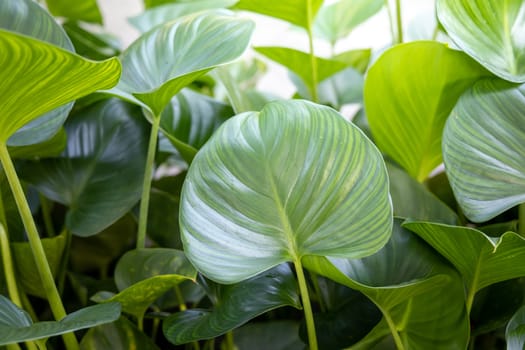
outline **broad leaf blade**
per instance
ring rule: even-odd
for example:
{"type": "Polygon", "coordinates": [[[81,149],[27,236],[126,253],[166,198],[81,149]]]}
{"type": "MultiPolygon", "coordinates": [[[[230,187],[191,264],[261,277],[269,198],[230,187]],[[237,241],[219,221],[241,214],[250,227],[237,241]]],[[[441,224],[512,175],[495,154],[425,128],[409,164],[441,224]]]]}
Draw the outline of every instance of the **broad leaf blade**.
{"type": "Polygon", "coordinates": [[[450,226],[441,224],[424,222],[406,222],[404,226],[419,235],[452,263],[462,275],[469,292],[475,292],[491,284],[518,277],[525,276],[525,266],[521,263],[525,257],[525,239],[514,232],[507,232],[494,242],[491,238],[476,229],[465,227],[450,226]]]}
{"type": "Polygon", "coordinates": [[[178,20],[166,23],[143,35],[122,53],[121,57],[123,68],[121,81],[112,93],[133,95],[148,106],[156,116],[160,114],[171,98],[184,87],[216,66],[228,63],[241,55],[248,45],[254,26],[252,21],[233,16],[231,12],[225,11],[217,11],[191,15],[178,20]]]}
{"type": "Polygon", "coordinates": [[[100,102],[78,113],[65,125],[69,136],[67,148],[60,157],[25,163],[19,170],[20,176],[33,185],[47,197],[70,207],[66,219],[66,225],[73,233],[82,236],[88,236],[99,232],[110,225],[130,210],[138,201],[140,197],[144,166],[146,157],[148,127],[138,109],[121,101],[113,99],[100,102]]]}
{"type": "Polygon", "coordinates": [[[486,221],[514,206],[525,202],[525,85],[518,86],[498,80],[485,80],[478,83],[461,97],[451,115],[445,129],[443,139],[443,155],[450,182],[458,201],[467,217],[476,222],[486,221]]]}
{"type": "Polygon", "coordinates": [[[21,309],[8,299],[2,295],[0,295],[0,327],[25,327],[29,326],[33,323],[29,314],[25,311],[21,309]]]}
{"type": "Polygon", "coordinates": [[[236,7],[236,8],[254,12],[276,18],[281,19],[304,28],[308,29],[309,26],[308,19],[309,14],[314,19],[324,0],[311,0],[307,1],[301,0],[283,0],[279,1],[255,0],[240,0],[236,7]],[[310,6],[310,11],[308,8],[310,6]]]}
{"type": "MultiPolygon", "coordinates": [[[[20,325],[4,325],[0,323],[0,332],[2,336],[0,339],[0,345],[3,345],[46,338],[63,334],[115,321],[120,315],[120,305],[117,303],[110,303],[102,305],[97,305],[84,308],[70,314],[59,321],[38,322],[33,324],[24,326],[20,325]]],[[[0,296],[0,300],[1,304],[10,303],[6,298],[0,296]]]]}
{"type": "Polygon", "coordinates": [[[325,255],[343,257],[361,257],[375,252],[385,244],[390,232],[392,220],[386,170],[381,156],[375,147],[360,131],[332,109],[304,101],[286,101],[268,103],[260,113],[252,112],[240,114],[224,123],[197,155],[190,168],[183,188],[180,216],[182,240],[188,257],[196,267],[210,279],[225,283],[234,283],[255,275],[276,265],[308,255],[325,255]]]}
{"type": "Polygon", "coordinates": [[[493,73],[504,79],[514,82],[525,82],[525,43],[522,37],[522,29],[525,25],[525,3],[519,0],[493,1],[447,0],[437,0],[437,14],[441,23],[445,28],[448,34],[459,47],[493,73]]]}
{"type": "Polygon", "coordinates": [[[118,82],[120,71],[120,65],[117,59],[112,59],[102,62],[93,62],[54,46],[28,37],[0,30],[0,48],[4,54],[0,58],[2,69],[0,73],[0,90],[2,115],[0,119],[0,141],[5,142],[17,130],[24,125],[51,110],[75,99],[79,98],[99,89],[107,89],[112,87],[118,82]]]}
{"type": "Polygon", "coordinates": [[[283,264],[252,278],[234,285],[224,286],[218,286],[220,298],[212,311],[195,309],[174,314],[165,320],[163,324],[163,330],[166,337],[174,344],[182,344],[203,339],[211,339],[238,327],[253,318],[259,315],[282,306],[291,306],[297,308],[301,308],[295,279],[292,271],[288,265],[283,264]]]}
{"type": "Polygon", "coordinates": [[[378,147],[404,168],[411,176],[421,182],[425,180],[430,172],[442,162],[441,147],[441,137],[446,120],[455,103],[463,92],[482,76],[489,74],[478,64],[463,53],[449,49],[446,45],[435,42],[414,42],[396,46],[385,52],[369,70],[365,81],[364,96],[367,115],[371,130],[378,147]]]}

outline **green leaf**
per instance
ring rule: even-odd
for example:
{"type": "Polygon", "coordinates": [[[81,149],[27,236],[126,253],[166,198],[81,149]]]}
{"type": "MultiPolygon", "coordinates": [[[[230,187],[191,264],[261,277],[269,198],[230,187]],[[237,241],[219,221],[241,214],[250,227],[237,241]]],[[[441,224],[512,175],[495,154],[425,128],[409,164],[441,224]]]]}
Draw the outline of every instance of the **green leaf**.
{"type": "Polygon", "coordinates": [[[443,203],[422,184],[417,182],[401,169],[387,161],[386,163],[390,181],[390,192],[392,199],[394,210],[394,215],[401,217],[417,220],[421,220],[437,222],[454,225],[458,223],[458,218],[455,212],[443,203]]]}
{"type": "Polygon", "coordinates": [[[159,115],[174,95],[187,85],[216,66],[228,63],[241,55],[247,47],[255,24],[251,20],[239,18],[227,11],[215,11],[186,16],[181,19],[163,24],[143,35],[133,43],[122,53],[121,58],[123,68],[122,77],[117,87],[110,92],[132,99],[134,97],[147,105],[152,111],[155,116],[159,115]]]}
{"type": "Polygon", "coordinates": [[[240,0],[235,7],[238,9],[250,11],[261,14],[284,20],[291,23],[299,26],[308,29],[309,25],[308,18],[309,13],[312,19],[315,17],[324,0],[310,0],[306,1],[302,0],[284,0],[278,1],[256,0],[240,0]]]}
{"type": "MultiPolygon", "coordinates": [[[[464,303],[464,289],[455,271],[446,265],[432,249],[416,236],[401,227],[401,220],[396,219],[393,232],[389,243],[375,254],[362,259],[345,259],[310,257],[303,259],[305,267],[349,287],[360,291],[371,299],[379,308],[383,314],[384,320],[371,332],[379,334],[379,339],[385,336],[384,328],[390,323],[390,332],[408,349],[439,349],[466,348],[469,336],[469,325],[464,303]]],[[[365,342],[370,340],[365,338],[365,342]]]]}
{"type": "Polygon", "coordinates": [[[28,315],[23,311],[10,302],[7,298],[0,296],[0,333],[2,336],[0,339],[0,345],[4,345],[33,340],[41,339],[59,335],[115,321],[120,315],[120,305],[117,303],[110,303],[102,305],[97,305],[84,308],[70,314],[59,321],[52,321],[32,323],[28,315]]]}
{"type": "Polygon", "coordinates": [[[450,182],[456,197],[466,216],[471,220],[477,222],[486,221],[514,206],[525,202],[525,122],[525,85],[518,86],[494,79],[488,79],[479,82],[461,97],[453,111],[444,131],[443,142],[443,155],[450,182]]]}
{"type": "Polygon", "coordinates": [[[134,17],[129,18],[129,22],[136,28],[143,33],[147,32],[157,25],[200,11],[213,9],[228,8],[236,4],[239,0],[193,0],[190,2],[179,2],[166,4],[149,9],[134,17]]]}
{"type": "Polygon", "coordinates": [[[69,210],[66,217],[66,225],[75,235],[86,236],[96,234],[110,225],[130,210],[139,201],[144,173],[143,171],[146,157],[148,127],[138,109],[119,100],[114,99],[102,101],[86,109],[80,111],[66,123],[66,130],[69,135],[67,147],[61,157],[23,163],[19,171],[20,176],[33,185],[48,198],[68,206],[69,210]]]}
{"type": "Polygon", "coordinates": [[[314,23],[314,33],[319,37],[329,41],[333,46],[340,39],[347,37],[352,31],[356,27],[381,10],[385,4],[385,0],[339,0],[337,2],[321,7],[314,23]]]}
{"type": "Polygon", "coordinates": [[[525,239],[514,232],[507,232],[499,238],[491,238],[480,231],[472,228],[446,225],[426,222],[406,222],[404,226],[419,235],[452,263],[456,267],[463,277],[470,293],[474,293],[480,289],[495,283],[525,275],[525,267],[521,262],[525,257],[525,239]]]}
{"type": "Polygon", "coordinates": [[[171,99],[170,104],[162,111],[160,128],[180,153],[184,160],[190,163],[197,152],[213,133],[223,122],[234,114],[233,110],[230,106],[201,94],[185,89],[171,99]]]}
{"type": "Polygon", "coordinates": [[[501,78],[514,82],[525,82],[525,57],[523,53],[525,49],[525,43],[522,38],[522,29],[525,25],[525,18],[522,14],[525,9],[525,3],[519,0],[493,1],[445,0],[438,0],[436,5],[438,18],[450,37],[459,47],[489,70],[501,78]]]}
{"type": "Polygon", "coordinates": [[[89,26],[82,22],[75,22],[67,21],[62,25],[67,34],[70,38],[74,45],[77,53],[87,58],[98,60],[106,59],[114,56],[118,56],[120,52],[120,45],[117,38],[105,32],[99,32],[103,29],[98,27],[93,28],[93,24],[89,26]]]}
{"type": "Polygon", "coordinates": [[[364,74],[368,68],[370,62],[371,56],[371,49],[359,49],[355,50],[349,50],[338,54],[332,57],[333,60],[339,61],[345,63],[349,67],[351,67],[358,71],[359,73],[364,74]]]}
{"type": "Polygon", "coordinates": [[[225,286],[219,286],[219,298],[213,310],[193,309],[171,315],[163,322],[163,332],[167,339],[174,344],[182,344],[203,339],[211,339],[227,332],[268,311],[285,306],[290,306],[301,309],[296,282],[292,271],[287,264],[283,264],[256,276],[237,284],[225,286]]]}
{"type": "Polygon", "coordinates": [[[65,131],[62,127],[53,137],[47,140],[40,143],[27,145],[26,146],[8,147],[10,158],[24,158],[28,159],[33,158],[38,158],[55,157],[60,155],[64,150],[67,144],[67,136],[65,131]]]}
{"type": "Polygon", "coordinates": [[[522,350],[525,345],[525,306],[522,306],[515,314],[507,325],[505,335],[507,342],[507,350],[522,350]]]}
{"type": "Polygon", "coordinates": [[[188,172],[181,197],[180,219],[183,244],[188,257],[193,264],[210,279],[223,283],[235,283],[287,261],[294,261],[306,255],[331,256],[357,258],[374,253],[386,243],[391,229],[392,217],[385,166],[381,156],[373,144],[354,126],[332,109],[305,101],[270,102],[259,112],[246,112],[226,121],[196,156],[188,172]]]}
{"type": "Polygon", "coordinates": [[[67,18],[74,21],[79,21],[92,22],[102,24],[102,16],[98,7],[96,0],[78,0],[72,3],[68,0],[46,0],[46,3],[49,10],[53,15],[67,18]]]}
{"type": "Polygon", "coordinates": [[[148,307],[169,290],[186,280],[195,280],[197,272],[186,258],[183,252],[171,249],[161,248],[152,248],[148,249],[141,249],[129,251],[119,260],[115,270],[115,282],[120,292],[107,298],[108,294],[107,292],[98,293],[91,299],[97,302],[110,302],[114,301],[119,302],[122,306],[122,311],[133,315],[138,318],[142,318],[148,307]]]}
{"type": "MultiPolygon", "coordinates": [[[[26,293],[46,299],[46,294],[38,270],[36,266],[29,242],[17,242],[11,244],[13,255],[13,262],[17,271],[18,280],[26,293]]],[[[57,276],[62,261],[67,239],[65,233],[51,238],[45,238],[41,239],[42,244],[50,268],[53,275],[57,276]]]]}
{"type": "Polygon", "coordinates": [[[0,49],[5,54],[0,57],[0,64],[3,68],[0,72],[0,96],[2,96],[0,107],[2,114],[0,118],[0,141],[5,142],[17,130],[27,123],[47,112],[68,102],[86,95],[96,90],[110,88],[115,85],[118,80],[120,72],[120,64],[116,58],[101,62],[89,61],[81,57],[52,45],[24,36],[0,30],[0,49]]]}
{"type": "Polygon", "coordinates": [[[386,51],[372,66],[368,72],[365,82],[364,95],[366,111],[371,130],[378,147],[404,168],[411,176],[420,182],[424,181],[432,170],[442,162],[441,147],[441,137],[446,120],[460,95],[478,79],[489,73],[463,53],[448,48],[445,44],[421,41],[398,45],[386,51]]]}
{"type": "Polygon", "coordinates": [[[238,329],[234,330],[234,339],[236,347],[240,350],[267,350],[270,343],[273,350],[304,350],[304,343],[298,338],[298,325],[296,322],[285,320],[277,321],[252,323],[246,325],[238,329]]]}
{"type": "Polygon", "coordinates": [[[80,350],[107,350],[108,348],[122,350],[129,349],[152,350],[157,350],[159,349],[155,344],[152,339],[143,332],[137,329],[138,328],[125,318],[123,316],[115,322],[91,328],[82,339],[80,346],[80,350]]]}
{"type": "MultiPolygon", "coordinates": [[[[255,51],[284,66],[299,76],[311,91],[314,83],[312,79],[311,58],[309,54],[298,50],[284,47],[255,47],[255,51]]],[[[316,57],[317,65],[317,78],[319,82],[348,67],[348,65],[343,62],[331,59],[316,57]]]]}

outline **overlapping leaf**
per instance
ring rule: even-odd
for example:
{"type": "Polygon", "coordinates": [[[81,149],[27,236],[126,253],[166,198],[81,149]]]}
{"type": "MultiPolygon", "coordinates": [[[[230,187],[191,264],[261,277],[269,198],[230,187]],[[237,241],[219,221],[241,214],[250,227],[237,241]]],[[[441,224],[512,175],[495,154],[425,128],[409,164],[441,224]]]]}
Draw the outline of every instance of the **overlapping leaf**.
{"type": "Polygon", "coordinates": [[[486,221],[516,205],[525,202],[525,85],[517,86],[497,79],[481,81],[460,98],[447,123],[443,138],[443,155],[451,185],[458,201],[467,217],[476,222],[486,221]]]}
{"type": "Polygon", "coordinates": [[[168,340],[175,344],[182,344],[203,339],[208,339],[216,337],[236,328],[259,315],[279,307],[290,306],[301,309],[297,292],[297,285],[291,268],[286,264],[282,264],[257,276],[237,284],[225,286],[216,286],[219,290],[218,294],[219,298],[216,302],[213,310],[194,309],[177,313],[167,318],[163,324],[163,331],[168,340]]]}
{"type": "Polygon", "coordinates": [[[364,95],[366,111],[371,130],[378,147],[396,161],[413,177],[421,182],[426,179],[429,173],[442,162],[441,147],[441,137],[446,120],[460,95],[478,79],[489,73],[464,53],[450,49],[444,44],[422,41],[398,45],[385,52],[370,69],[365,82],[364,95]]]}
{"type": "Polygon", "coordinates": [[[120,315],[120,305],[117,303],[110,303],[103,305],[97,305],[78,310],[59,321],[52,321],[32,323],[31,319],[27,313],[14,305],[11,301],[0,295],[0,333],[2,336],[0,339],[0,345],[4,345],[26,341],[51,337],[115,321],[120,315]]]}
{"type": "Polygon", "coordinates": [[[514,82],[525,82],[525,42],[523,38],[522,30],[525,25],[525,3],[519,0],[492,1],[488,0],[473,1],[467,0],[437,0],[437,15],[448,34],[459,47],[493,73],[504,79],[514,82]]]}
{"type": "Polygon", "coordinates": [[[123,52],[121,56],[123,68],[122,77],[118,85],[112,92],[125,98],[132,100],[138,99],[152,110],[155,116],[159,115],[172,97],[184,87],[214,67],[230,62],[240,56],[247,47],[255,24],[250,20],[236,17],[229,11],[216,11],[190,15],[176,21],[168,22],[143,35],[123,52]]]}
{"type": "Polygon", "coordinates": [[[137,203],[140,197],[147,146],[147,126],[139,110],[126,103],[113,99],[100,102],[78,113],[65,125],[69,136],[67,148],[60,157],[25,163],[20,169],[20,175],[50,199],[69,206],[65,224],[76,235],[87,236],[98,233],[121,217],[137,203]]]}
{"type": "Polygon", "coordinates": [[[182,240],[188,257],[196,267],[210,279],[225,283],[234,283],[255,275],[283,262],[296,260],[307,255],[321,255],[355,258],[369,255],[381,248],[388,239],[392,222],[387,176],[382,157],[372,143],[354,126],[332,109],[304,101],[284,101],[268,103],[260,113],[252,112],[240,114],[224,123],[197,155],[190,168],[183,188],[180,216],[182,240]]]}
{"type": "Polygon", "coordinates": [[[53,15],[67,18],[71,20],[77,21],[93,22],[102,24],[102,16],[97,4],[97,0],[78,0],[72,3],[68,0],[46,0],[46,3],[49,10],[53,15]]]}

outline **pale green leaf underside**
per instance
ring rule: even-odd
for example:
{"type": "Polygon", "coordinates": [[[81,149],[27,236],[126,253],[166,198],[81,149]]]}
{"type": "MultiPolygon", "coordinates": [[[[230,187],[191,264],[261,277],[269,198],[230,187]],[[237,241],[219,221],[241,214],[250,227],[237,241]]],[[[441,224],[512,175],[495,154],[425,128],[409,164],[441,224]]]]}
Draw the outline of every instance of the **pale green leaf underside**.
{"type": "Polygon", "coordinates": [[[365,81],[364,96],[366,111],[371,130],[378,147],[396,161],[414,178],[421,182],[425,180],[431,171],[442,162],[441,145],[441,135],[447,118],[459,96],[481,76],[490,74],[464,53],[450,49],[442,43],[421,41],[395,46],[384,53],[369,70],[365,81]]]}
{"type": "Polygon", "coordinates": [[[503,235],[495,242],[489,237],[480,231],[470,228],[423,222],[409,222],[403,225],[419,235],[452,263],[462,275],[469,291],[477,291],[492,284],[517,277],[525,276],[525,266],[523,262],[525,258],[525,239],[512,232],[508,232],[503,235]]]}
{"type": "Polygon", "coordinates": [[[66,103],[86,95],[99,89],[109,89],[117,83],[120,73],[120,64],[116,58],[101,62],[89,61],[79,56],[54,46],[22,35],[0,30],[0,49],[3,53],[0,57],[0,65],[2,69],[0,73],[0,109],[2,113],[0,117],[0,142],[5,142],[17,130],[25,124],[47,112],[66,103]]]}
{"type": "Polygon", "coordinates": [[[121,81],[114,91],[117,95],[121,91],[134,96],[146,104],[158,116],[172,97],[184,87],[216,66],[228,63],[240,56],[247,47],[255,24],[250,20],[237,17],[226,11],[216,11],[190,15],[174,21],[165,23],[146,33],[128,47],[121,56],[123,68],[121,81]]]}
{"type": "Polygon", "coordinates": [[[278,1],[258,0],[240,0],[236,7],[236,8],[250,11],[265,15],[284,20],[304,28],[308,28],[308,7],[310,4],[310,12],[313,19],[324,1],[322,0],[282,0],[278,1]]]}
{"type": "Polygon", "coordinates": [[[523,29],[525,25],[525,3],[519,0],[480,1],[463,0],[438,0],[437,5],[437,15],[448,34],[459,47],[493,73],[504,79],[514,82],[525,82],[525,42],[523,38],[523,29]]]}
{"type": "Polygon", "coordinates": [[[443,137],[443,154],[448,176],[456,197],[466,216],[473,221],[478,222],[486,221],[514,206],[525,202],[525,85],[518,86],[494,79],[481,81],[460,98],[447,123],[443,137]]]}
{"type": "Polygon", "coordinates": [[[73,3],[68,0],[46,0],[46,3],[49,10],[54,16],[59,16],[67,18],[74,21],[81,21],[98,23],[102,24],[102,16],[97,4],[97,0],[77,0],[73,3]]]}
{"type": "Polygon", "coordinates": [[[238,282],[286,261],[292,261],[306,255],[357,257],[369,255],[383,246],[389,237],[392,223],[392,212],[388,191],[388,181],[383,160],[375,146],[354,126],[332,109],[305,101],[287,101],[268,103],[260,113],[249,112],[238,115],[225,122],[195,157],[186,179],[182,193],[180,217],[183,241],[188,258],[205,276],[222,283],[238,282]]]}
{"type": "Polygon", "coordinates": [[[525,345],[525,306],[522,306],[514,315],[511,319],[507,325],[506,329],[505,336],[507,343],[507,350],[522,350],[525,345]]]}
{"type": "Polygon", "coordinates": [[[7,325],[0,319],[0,333],[2,336],[0,339],[0,345],[6,345],[20,342],[40,339],[63,334],[115,321],[120,315],[120,305],[117,303],[110,303],[102,305],[96,305],[79,310],[70,314],[60,321],[52,321],[31,323],[26,314],[15,306],[7,299],[0,295],[0,316],[6,308],[7,303],[13,305],[8,312],[12,312],[13,308],[19,309],[19,316],[15,316],[21,320],[15,327],[13,324],[7,325]]]}

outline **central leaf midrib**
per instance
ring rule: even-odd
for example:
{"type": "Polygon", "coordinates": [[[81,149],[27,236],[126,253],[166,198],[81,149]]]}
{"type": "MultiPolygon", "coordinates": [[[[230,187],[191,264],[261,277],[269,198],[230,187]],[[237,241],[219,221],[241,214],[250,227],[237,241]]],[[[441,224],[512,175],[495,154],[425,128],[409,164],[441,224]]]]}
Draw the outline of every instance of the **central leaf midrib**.
{"type": "Polygon", "coordinates": [[[293,231],[288,217],[285,210],[284,206],[280,199],[277,188],[276,183],[267,163],[265,166],[265,170],[270,183],[271,191],[272,191],[271,195],[276,205],[276,209],[277,209],[285,237],[288,244],[288,249],[290,253],[293,261],[297,260],[299,257],[293,231]]]}

